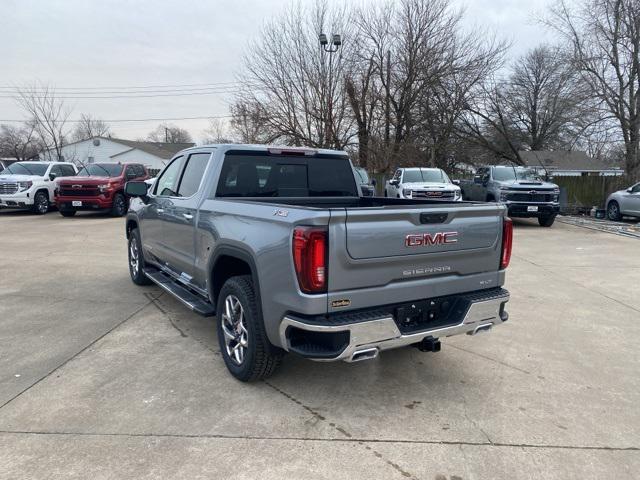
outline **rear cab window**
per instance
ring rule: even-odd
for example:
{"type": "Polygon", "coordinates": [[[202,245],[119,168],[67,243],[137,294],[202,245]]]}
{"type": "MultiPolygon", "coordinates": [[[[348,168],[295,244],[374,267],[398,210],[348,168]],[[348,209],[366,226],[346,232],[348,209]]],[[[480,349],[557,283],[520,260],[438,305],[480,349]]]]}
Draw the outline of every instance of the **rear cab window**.
{"type": "Polygon", "coordinates": [[[225,156],[215,194],[217,198],[234,197],[358,197],[359,195],[352,167],[348,157],[342,155],[318,154],[313,156],[271,154],[267,152],[251,151],[228,151],[225,156]]]}

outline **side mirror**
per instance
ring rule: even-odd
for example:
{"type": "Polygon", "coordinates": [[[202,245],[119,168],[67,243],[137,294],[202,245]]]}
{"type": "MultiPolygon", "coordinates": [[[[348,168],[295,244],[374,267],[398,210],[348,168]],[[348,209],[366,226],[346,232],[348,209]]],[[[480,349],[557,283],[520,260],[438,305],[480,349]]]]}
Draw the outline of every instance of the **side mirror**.
{"type": "Polygon", "coordinates": [[[626,189],[626,192],[631,193],[632,193],[633,188],[632,187],[628,187],[630,188],[626,189]]]}
{"type": "Polygon", "coordinates": [[[49,179],[52,181],[54,181],[57,177],[58,176],[54,173],[50,173],[49,175],[49,179]]]}
{"type": "Polygon", "coordinates": [[[396,186],[399,185],[399,181],[394,179],[393,179],[389,181],[390,185],[396,186]]]}
{"type": "Polygon", "coordinates": [[[128,181],[125,185],[125,194],[131,197],[138,197],[144,200],[147,196],[149,186],[146,182],[142,181],[128,181]]]}
{"type": "Polygon", "coordinates": [[[451,181],[453,182],[452,183],[459,186],[460,184],[460,180],[456,179],[455,179],[451,181]]]}

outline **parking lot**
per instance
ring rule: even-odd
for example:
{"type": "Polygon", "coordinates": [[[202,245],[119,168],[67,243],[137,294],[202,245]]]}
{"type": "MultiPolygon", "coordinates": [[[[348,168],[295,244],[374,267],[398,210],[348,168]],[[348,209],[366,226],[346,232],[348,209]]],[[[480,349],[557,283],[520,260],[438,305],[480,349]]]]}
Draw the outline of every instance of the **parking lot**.
{"type": "Polygon", "coordinates": [[[123,220],[87,213],[64,219],[56,211],[40,217],[21,212],[1,211],[0,222],[0,478],[259,478],[330,478],[499,479],[636,478],[640,467],[640,294],[639,240],[560,223],[541,229],[535,221],[516,221],[514,255],[507,275],[510,321],[486,335],[445,338],[440,353],[423,353],[411,348],[382,353],[376,360],[354,364],[309,362],[289,355],[276,375],[264,382],[243,384],[230,377],[220,357],[212,319],[197,316],[157,288],[132,285],[127,268],[123,220]]]}

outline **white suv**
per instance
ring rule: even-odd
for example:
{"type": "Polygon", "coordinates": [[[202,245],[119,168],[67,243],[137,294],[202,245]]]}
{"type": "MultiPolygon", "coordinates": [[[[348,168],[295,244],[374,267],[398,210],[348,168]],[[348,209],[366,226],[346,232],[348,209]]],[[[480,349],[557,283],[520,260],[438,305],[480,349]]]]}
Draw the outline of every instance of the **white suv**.
{"type": "Polygon", "coordinates": [[[461,189],[451,181],[447,175],[442,169],[436,168],[398,168],[391,180],[386,182],[384,196],[388,197],[422,199],[439,199],[451,201],[462,201],[461,189]]]}
{"type": "Polygon", "coordinates": [[[77,170],[73,163],[57,162],[27,161],[13,163],[0,173],[0,207],[31,209],[36,214],[45,214],[54,203],[55,190],[57,186],[57,179],[69,176],[76,176],[77,170]]]}

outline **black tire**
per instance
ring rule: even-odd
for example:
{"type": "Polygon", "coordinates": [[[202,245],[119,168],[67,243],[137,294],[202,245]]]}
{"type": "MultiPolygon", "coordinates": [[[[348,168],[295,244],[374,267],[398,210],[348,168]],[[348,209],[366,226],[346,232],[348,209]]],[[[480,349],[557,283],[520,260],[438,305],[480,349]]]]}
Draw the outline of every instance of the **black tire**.
{"type": "Polygon", "coordinates": [[[246,275],[233,277],[227,280],[220,291],[217,303],[217,316],[216,320],[218,339],[222,356],[229,372],[240,381],[247,382],[266,378],[273,374],[280,364],[283,352],[272,345],[267,338],[263,319],[258,306],[251,276],[246,275]],[[238,317],[229,319],[225,314],[225,306],[228,298],[237,300],[241,308],[234,312],[242,314],[240,323],[243,327],[244,333],[235,328],[226,331],[238,336],[235,340],[230,338],[228,345],[223,327],[223,322],[227,325],[238,321],[238,317]],[[242,349],[242,360],[238,361],[234,347],[239,344],[243,336],[246,344],[242,349]]]}
{"type": "Polygon", "coordinates": [[[45,215],[49,210],[49,197],[47,192],[42,190],[37,192],[34,198],[34,203],[32,209],[33,212],[39,215],[45,215]]]}
{"type": "Polygon", "coordinates": [[[110,214],[114,217],[120,217],[124,216],[127,212],[128,207],[127,200],[122,193],[116,193],[113,198],[112,208],[110,214]]]}
{"type": "Polygon", "coordinates": [[[607,218],[612,221],[619,221],[623,218],[620,212],[620,208],[618,202],[614,200],[613,200],[608,204],[607,209],[607,218]]]}
{"type": "Polygon", "coordinates": [[[128,262],[130,275],[133,282],[138,285],[149,285],[153,282],[145,275],[143,271],[145,264],[140,237],[139,233],[137,229],[132,229],[129,235],[128,250],[128,262]]]}
{"type": "Polygon", "coordinates": [[[549,216],[544,216],[538,217],[538,222],[540,226],[545,227],[551,227],[555,221],[556,215],[547,215],[549,216]]]}
{"type": "Polygon", "coordinates": [[[384,197],[388,197],[388,194],[386,188],[384,192],[384,197]]]}
{"type": "Polygon", "coordinates": [[[74,209],[59,209],[59,213],[64,217],[71,217],[75,216],[76,212],[76,210],[74,209]]]}

